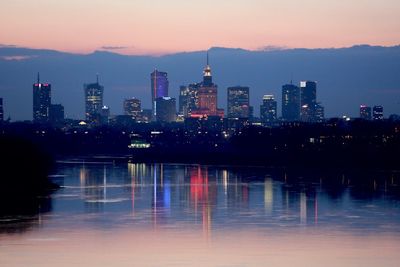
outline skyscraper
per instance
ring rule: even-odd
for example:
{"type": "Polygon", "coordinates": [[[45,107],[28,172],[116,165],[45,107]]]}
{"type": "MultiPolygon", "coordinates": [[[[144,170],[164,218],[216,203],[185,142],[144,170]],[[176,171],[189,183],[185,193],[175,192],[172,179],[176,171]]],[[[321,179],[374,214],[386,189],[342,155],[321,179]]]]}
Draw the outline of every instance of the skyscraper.
{"type": "Polygon", "coordinates": [[[140,99],[135,98],[131,98],[129,99],[125,99],[123,103],[124,114],[127,115],[131,116],[132,118],[136,120],[139,119],[140,116],[142,111],[141,107],[141,103],[140,99]]]}
{"type": "Polygon", "coordinates": [[[235,86],[236,87],[231,87],[227,88],[227,108],[228,118],[249,118],[250,113],[249,92],[249,87],[235,86]]]}
{"type": "Polygon", "coordinates": [[[187,86],[180,86],[179,103],[179,113],[183,115],[185,116],[183,117],[190,117],[192,110],[194,110],[198,108],[198,91],[200,84],[196,83],[194,84],[190,84],[187,86]]]}
{"type": "Polygon", "coordinates": [[[208,59],[208,52],[207,55],[207,64],[203,72],[203,80],[198,89],[197,95],[198,101],[198,108],[192,111],[191,116],[193,117],[214,116],[218,116],[223,117],[223,109],[218,109],[217,104],[217,85],[212,82],[212,77],[211,70],[208,59]]]}
{"type": "Polygon", "coordinates": [[[172,122],[176,121],[176,100],[175,98],[167,97],[160,97],[156,99],[157,111],[158,109],[158,111],[156,115],[156,121],[161,122],[172,122]]]}
{"type": "Polygon", "coordinates": [[[317,101],[316,103],[316,90],[317,86],[316,82],[310,81],[301,81],[300,83],[301,105],[301,112],[300,116],[302,121],[311,122],[315,122],[316,120],[316,113],[315,115],[317,101]]]}
{"type": "Polygon", "coordinates": [[[381,106],[374,106],[373,109],[373,120],[382,120],[384,119],[383,112],[383,107],[381,106]]]}
{"type": "Polygon", "coordinates": [[[63,123],[64,119],[64,109],[63,105],[59,104],[51,104],[50,107],[50,111],[49,115],[50,121],[52,124],[58,124],[63,123]]]}
{"type": "Polygon", "coordinates": [[[283,120],[288,121],[298,121],[300,118],[300,88],[295,85],[291,84],[287,84],[282,86],[282,116],[283,120]]]}
{"type": "Polygon", "coordinates": [[[277,119],[277,101],[275,100],[273,95],[264,95],[263,98],[262,104],[260,107],[260,115],[261,121],[265,124],[269,124],[275,122],[277,119]]]}
{"type": "Polygon", "coordinates": [[[162,72],[155,70],[151,73],[151,88],[152,102],[152,106],[153,116],[156,117],[157,112],[156,103],[156,99],[162,97],[168,97],[168,90],[169,86],[168,75],[166,72],[162,72]]]}
{"type": "Polygon", "coordinates": [[[360,105],[360,118],[366,120],[371,120],[372,118],[371,107],[365,106],[367,105],[360,105]]]}
{"type": "Polygon", "coordinates": [[[4,117],[3,102],[3,98],[0,98],[0,122],[4,121],[4,117]]]}
{"type": "Polygon", "coordinates": [[[37,81],[37,82],[33,84],[33,118],[35,122],[48,122],[49,120],[49,116],[51,101],[51,85],[48,83],[40,83],[40,77],[38,72],[37,81]]]}
{"type": "Polygon", "coordinates": [[[98,123],[100,122],[100,118],[103,105],[103,94],[104,88],[103,86],[99,84],[98,77],[96,83],[86,84],[84,85],[85,101],[85,112],[86,120],[90,122],[91,123],[98,123]]]}

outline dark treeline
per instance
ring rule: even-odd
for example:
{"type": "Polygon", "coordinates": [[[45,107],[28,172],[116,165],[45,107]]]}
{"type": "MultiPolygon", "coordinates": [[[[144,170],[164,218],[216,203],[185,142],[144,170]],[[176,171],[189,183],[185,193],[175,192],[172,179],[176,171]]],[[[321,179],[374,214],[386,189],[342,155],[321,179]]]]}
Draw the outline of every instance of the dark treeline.
{"type": "MultiPolygon", "coordinates": [[[[233,129],[225,126],[217,121],[210,121],[189,120],[185,123],[163,124],[152,123],[146,124],[95,126],[69,126],[57,127],[28,123],[6,123],[1,126],[1,137],[10,136],[17,137],[33,144],[49,155],[54,157],[103,155],[112,156],[129,156],[133,162],[181,162],[222,164],[259,165],[277,167],[286,166],[320,168],[330,167],[371,168],[383,168],[396,169],[400,167],[400,121],[368,121],[360,120],[348,121],[333,119],[327,122],[318,124],[287,123],[276,127],[244,126],[233,129]]],[[[17,153],[26,153],[22,147],[17,153]]]]}

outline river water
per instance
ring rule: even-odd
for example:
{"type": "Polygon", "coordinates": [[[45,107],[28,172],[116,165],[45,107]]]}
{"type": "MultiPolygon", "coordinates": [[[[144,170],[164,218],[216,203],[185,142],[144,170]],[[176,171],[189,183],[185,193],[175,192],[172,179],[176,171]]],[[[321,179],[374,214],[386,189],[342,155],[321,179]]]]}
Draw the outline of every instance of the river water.
{"type": "Polygon", "coordinates": [[[396,172],[350,173],[319,171],[278,170],[255,167],[240,167],[168,164],[118,164],[87,162],[59,162],[51,179],[62,187],[47,197],[37,214],[2,217],[0,224],[0,266],[60,266],[216,266],[220,267],[259,266],[386,266],[400,266],[400,174],[396,172]]]}

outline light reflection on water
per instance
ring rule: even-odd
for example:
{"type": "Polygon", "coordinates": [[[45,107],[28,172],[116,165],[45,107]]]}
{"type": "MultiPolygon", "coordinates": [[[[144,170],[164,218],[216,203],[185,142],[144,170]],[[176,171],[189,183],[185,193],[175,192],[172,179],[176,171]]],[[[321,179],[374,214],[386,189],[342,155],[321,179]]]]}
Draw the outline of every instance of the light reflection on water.
{"type": "Polygon", "coordinates": [[[12,218],[3,218],[3,223],[8,225],[0,233],[0,266],[89,266],[266,266],[266,262],[274,266],[398,266],[400,259],[396,249],[400,246],[400,197],[398,185],[400,181],[399,173],[348,174],[308,173],[290,171],[193,165],[143,164],[131,164],[125,165],[64,163],[59,165],[58,173],[51,178],[63,187],[51,196],[51,211],[27,219],[20,223],[15,223],[12,218]],[[19,234],[10,233],[10,226],[21,229],[19,234]]]}

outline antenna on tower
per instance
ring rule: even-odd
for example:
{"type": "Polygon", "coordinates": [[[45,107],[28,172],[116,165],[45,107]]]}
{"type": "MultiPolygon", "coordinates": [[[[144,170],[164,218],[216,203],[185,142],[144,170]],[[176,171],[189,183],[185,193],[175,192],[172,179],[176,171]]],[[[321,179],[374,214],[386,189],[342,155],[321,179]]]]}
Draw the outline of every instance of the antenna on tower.
{"type": "Polygon", "coordinates": [[[99,84],[99,73],[96,73],[96,83],[99,84]]]}
{"type": "Polygon", "coordinates": [[[207,67],[209,64],[209,51],[207,49],[207,67]]]}
{"type": "Polygon", "coordinates": [[[39,85],[40,81],[40,74],[38,71],[37,76],[37,82],[39,85]]]}

